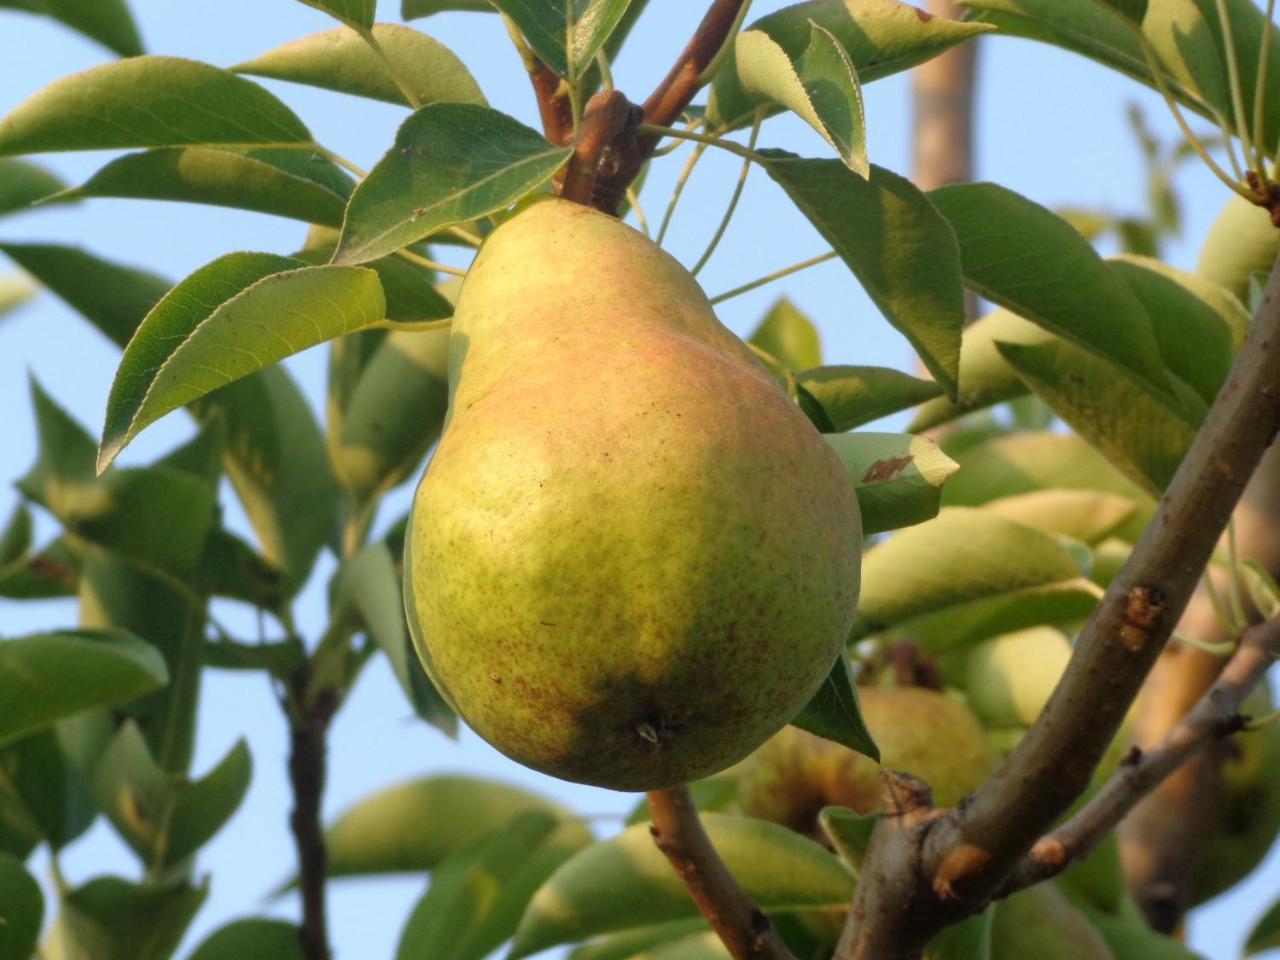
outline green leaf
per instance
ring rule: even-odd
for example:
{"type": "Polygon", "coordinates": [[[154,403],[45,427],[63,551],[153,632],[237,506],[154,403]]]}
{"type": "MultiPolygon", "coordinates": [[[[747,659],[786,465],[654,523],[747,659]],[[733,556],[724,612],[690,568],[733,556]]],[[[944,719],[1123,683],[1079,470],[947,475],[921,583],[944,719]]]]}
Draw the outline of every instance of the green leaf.
{"type": "Polygon", "coordinates": [[[1169,390],[1157,342],[1145,309],[1123,280],[1112,273],[1087,241],[1057,215],[1020,195],[991,183],[948,185],[928,194],[953,228],[958,239],[966,285],[984,297],[1095,354],[1111,360],[1162,393],[1169,390]]]}
{"type": "Polygon", "coordinates": [[[1249,934],[1245,947],[1245,956],[1251,956],[1280,946],[1280,901],[1277,901],[1255,925],[1249,934]]]}
{"type": "Polygon", "coordinates": [[[1172,401],[1155,397],[1126,377],[1118,376],[1110,365],[1064,341],[1058,340],[1038,345],[998,344],[1001,354],[1036,394],[1046,401],[1062,419],[1108,458],[1114,465],[1154,496],[1162,494],[1194,438],[1198,422],[1181,409],[1171,409],[1172,401]]]}
{"type": "Polygon", "coordinates": [[[1136,24],[1141,25],[1146,14],[1148,6],[1148,0],[1093,0],[1097,3],[1112,10],[1136,24]]]}
{"type": "Polygon", "coordinates": [[[351,198],[334,263],[353,264],[377,259],[452,225],[500,211],[547,181],[567,160],[572,148],[551,146],[539,133],[496,111],[472,104],[434,103],[419,109],[398,129],[395,144],[358,187],[351,198]]]}
{"type": "Polygon", "coordinates": [[[1190,950],[1173,938],[1159,934],[1150,928],[1139,915],[1126,914],[1116,915],[1085,905],[1079,905],[1081,910],[1109,947],[1115,960],[1203,960],[1201,955],[1190,950]]]}
{"type": "Polygon", "coordinates": [[[1046,489],[992,500],[985,504],[986,510],[1022,524],[1092,545],[1106,539],[1127,523],[1138,512],[1139,504],[1135,499],[1099,491],[1062,489],[1046,489]]]}
{"type": "Polygon", "coordinates": [[[792,370],[798,370],[817,366],[822,360],[820,340],[816,325],[785,296],[776,301],[748,339],[749,343],[763,350],[792,370]]]}
{"type": "Polygon", "coordinates": [[[200,203],[248,210],[338,227],[353,183],[332,162],[317,154],[298,151],[264,148],[239,150],[198,147],[174,147],[127,155],[110,162],[81,186],[64,192],[62,197],[118,197],[200,203]]]}
{"type": "Polygon", "coordinates": [[[930,646],[948,646],[1063,618],[1063,607],[1078,614],[1090,611],[1102,592],[1082,578],[1078,565],[1055,537],[981,510],[948,507],[932,521],[899,532],[864,553],[859,609],[851,635],[856,639],[895,628],[912,630],[930,646]]]}
{"type": "Polygon", "coordinates": [[[31,546],[33,526],[30,511],[20,503],[15,508],[9,520],[0,532],[0,570],[24,557],[31,546]]]}
{"type": "Polygon", "coordinates": [[[587,844],[580,836],[577,843],[564,843],[564,827],[547,812],[530,810],[516,815],[511,822],[450,856],[433,871],[430,888],[414,909],[403,932],[397,952],[398,960],[430,957],[434,960],[481,960],[513,934],[531,896],[562,863],[587,844]]]}
{"type": "Polygon", "coordinates": [[[225,70],[201,63],[172,57],[145,56],[105,64],[58,80],[26,100],[0,121],[0,156],[39,152],[212,144],[262,145],[311,142],[311,134],[289,108],[264,89],[225,70]]]}
{"type": "Polygon", "coordinates": [[[652,960],[651,954],[645,952],[685,938],[689,935],[706,929],[706,923],[699,918],[673,921],[668,923],[651,925],[603,937],[575,949],[569,955],[569,960],[652,960]]]}
{"type": "Polygon", "coordinates": [[[14,561],[0,568],[0,597],[12,599],[43,599],[75,595],[81,559],[63,540],[58,538],[31,556],[14,561]]]}
{"type": "MultiPolygon", "coordinates": [[[[507,823],[515,815],[530,810],[546,812],[568,821],[568,814],[550,801],[512,786],[493,781],[458,776],[437,776],[406,782],[369,796],[344,813],[326,832],[330,876],[343,876],[428,871],[437,867],[449,855],[507,823]],[[448,830],[439,829],[441,824],[449,824],[448,830]]],[[[583,837],[589,836],[583,827],[575,826],[583,837]]]]}
{"type": "Polygon", "coordinates": [[[29,960],[37,946],[44,913],[44,898],[39,886],[19,860],[0,851],[0,960],[29,960]]]}
{"type": "Polygon", "coordinates": [[[170,887],[136,885],[115,877],[101,877],[93,880],[69,892],[62,900],[63,911],[58,921],[59,932],[72,957],[91,957],[95,960],[168,960],[176,949],[192,919],[207,895],[207,887],[193,888],[184,884],[170,887]]]}
{"type": "Polygon", "coordinates": [[[558,75],[572,80],[582,75],[590,65],[595,55],[618,25],[628,7],[629,0],[493,0],[493,5],[508,16],[519,28],[533,52],[558,75]]]}
{"type": "MultiPolygon", "coordinates": [[[[437,284],[436,273],[399,256],[391,255],[364,264],[378,272],[387,302],[387,319],[394,322],[415,323],[449,318],[453,312],[452,302],[445,291],[458,282],[456,278],[437,284]]],[[[292,256],[314,265],[329,263],[337,244],[338,231],[313,227],[306,246],[292,256]]],[[[374,341],[379,342],[386,337],[385,331],[367,331],[355,336],[369,347],[370,357],[374,341]]],[[[362,361],[350,371],[356,379],[369,357],[361,352],[362,361]]],[[[343,341],[335,341],[331,348],[336,350],[343,341]]]]}
{"type": "Polygon", "coordinates": [[[26,277],[20,275],[0,276],[0,318],[30,300],[36,293],[38,289],[34,283],[26,277]]]}
{"type": "Polygon", "coordinates": [[[373,26],[375,15],[376,0],[299,0],[304,4],[326,12],[345,23],[354,26],[369,28],[373,26]]]}
{"type": "Polygon", "coordinates": [[[496,8],[486,0],[402,0],[401,13],[403,19],[408,20],[429,16],[436,13],[451,11],[464,11],[493,13],[497,12],[496,8]]]}
{"type": "Polygon", "coordinates": [[[54,18],[96,41],[121,56],[132,57],[144,53],[141,41],[125,0],[1,0],[0,5],[42,14],[54,18]]]}
{"type": "MultiPolygon", "coordinates": [[[[821,405],[834,431],[846,431],[937,397],[943,393],[942,387],[934,381],[918,379],[891,368],[841,365],[814,368],[796,373],[797,384],[806,391],[821,405]]],[[[963,346],[961,356],[961,391],[965,390],[963,346]]]]}
{"type": "Polygon", "coordinates": [[[63,749],[63,740],[72,741],[72,722],[53,725],[26,736],[0,750],[0,770],[6,786],[0,793],[0,849],[25,859],[38,842],[46,842],[54,849],[61,849],[83,833],[98,812],[87,787],[87,779],[68,750],[63,749]]]}
{"type": "Polygon", "coordinates": [[[34,164],[18,159],[0,159],[0,215],[22,211],[37,201],[53,195],[63,188],[63,184],[57,176],[34,164]]]}
{"type": "Polygon", "coordinates": [[[855,872],[859,870],[870,844],[871,838],[880,816],[875,813],[863,815],[845,807],[829,806],[818,812],[818,823],[834,850],[855,872]]]}
{"type": "Polygon", "coordinates": [[[81,711],[124,703],[163,686],[168,678],[163,659],[155,649],[123,631],[76,630],[0,640],[0,745],[9,743],[30,732],[81,711]]]}
{"type": "MultiPolygon", "coordinates": [[[[363,38],[350,29],[339,28],[292,41],[231,68],[235,72],[299,83],[405,106],[405,95],[396,84],[386,64],[363,38]]],[[[422,103],[457,102],[485,105],[486,101],[470,71],[447,47],[417,30],[396,24],[379,24],[373,27],[373,36],[395,68],[397,74],[422,103]]]]}
{"type": "Polygon", "coordinates": [[[806,706],[791,720],[791,724],[816,735],[846,746],[878,762],[880,758],[879,750],[862,716],[854,683],[851,663],[847,649],[842,649],[826,680],[806,706]]]}
{"type": "MultiPolygon", "coordinates": [[[[655,845],[647,825],[634,825],[612,839],[589,846],[558,869],[535,895],[518,928],[509,957],[515,960],[557,945],[623,929],[695,916],[698,911],[679,877],[655,845]]],[[[703,824],[715,848],[748,897],[764,911],[844,906],[852,894],[855,878],[845,865],[817,844],[781,826],[763,821],[713,813],[703,815],[703,824]]]]}
{"type": "Polygon", "coordinates": [[[298,928],[293,924],[282,920],[259,918],[236,920],[218,929],[199,945],[188,960],[306,960],[298,937],[298,928]]]}
{"type": "Polygon", "coordinates": [[[924,960],[992,960],[992,929],[995,912],[994,907],[989,907],[981,913],[945,929],[931,940],[925,950],[924,960]]]}
{"type": "Polygon", "coordinates": [[[955,392],[964,315],[959,252],[951,228],[925,196],[906,179],[873,164],[869,180],[859,178],[838,161],[802,159],[780,151],[765,150],[765,168],[856,275],[885,318],[906,336],[932,374],[951,393],[955,392]]]}
{"type": "MultiPolygon", "coordinates": [[[[939,17],[921,17],[915,7],[892,0],[812,0],[787,6],[753,22],[747,30],[765,32],[793,62],[801,57],[812,38],[811,22],[829,33],[848,53],[854,71],[863,84],[911,68],[990,28],[982,24],[960,22],[939,17]]],[[[732,49],[728,59],[713,80],[707,115],[711,132],[720,133],[750,124],[757,101],[743,89],[732,49]]]]}
{"type": "Polygon", "coordinates": [[[855,486],[862,515],[863,533],[867,535],[917,524],[936,516],[940,503],[942,486],[958,467],[931,439],[904,434],[860,432],[848,434],[825,434],[824,438],[835,450],[855,486]]]}
{"type": "Polygon", "coordinates": [[[151,309],[171,286],[169,281],[149,272],[127,267],[75,248],[55,245],[0,243],[0,250],[87,319],[119,347],[128,342],[141,318],[151,309]]]}
{"type": "Polygon", "coordinates": [[[126,349],[110,393],[98,467],[103,470],[140,430],[167,413],[236,380],[313,345],[382,320],[386,303],[376,272],[356,267],[299,267],[299,261],[268,254],[235,253],[215,260],[178,284],[149,312],[126,349]]]}
{"type": "Polygon", "coordinates": [[[717,934],[711,930],[687,936],[673,942],[658,946],[638,960],[731,960],[731,955],[717,934]]]}
{"type": "Polygon", "coordinates": [[[164,869],[179,865],[213,837],[237,809],[249,785],[252,773],[251,757],[244,741],[239,741],[212,772],[196,782],[166,774],[155,762],[143,737],[135,724],[127,722],[117,733],[96,765],[93,787],[101,809],[125,841],[149,869],[164,869]]]}
{"type": "Polygon", "coordinates": [[[766,98],[788,108],[816,130],[834,149],[849,170],[863,179],[870,178],[870,166],[867,158],[865,122],[861,92],[856,71],[844,46],[830,31],[810,20],[811,34],[808,45],[800,56],[794,59],[764,30],[754,29],[740,33],[735,40],[736,68],[744,90],[748,95],[766,98]]]}

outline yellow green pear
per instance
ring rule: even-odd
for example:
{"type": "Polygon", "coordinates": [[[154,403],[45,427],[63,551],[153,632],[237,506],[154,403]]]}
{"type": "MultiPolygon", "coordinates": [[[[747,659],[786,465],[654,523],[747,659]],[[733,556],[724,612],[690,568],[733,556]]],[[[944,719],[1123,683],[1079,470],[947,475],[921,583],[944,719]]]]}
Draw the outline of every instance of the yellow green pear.
{"type": "MultiPolygon", "coordinates": [[[[862,715],[879,748],[884,768],[910,773],[930,783],[937,806],[953,806],[987,780],[995,764],[981,724],[966,707],[940,692],[914,687],[858,687],[862,715]]],[[[844,806],[864,815],[881,807],[882,766],[850,749],[791,726],[779,732],[739,766],[739,801],[745,813],[818,837],[818,814],[825,805],[844,806]]]]}
{"type": "Polygon", "coordinates": [[[997,903],[992,923],[990,960],[1113,960],[1113,954],[1107,943],[1086,916],[1052,883],[1043,883],[1019,892],[997,903]]]}
{"type": "Polygon", "coordinates": [[[556,777],[623,790],[649,790],[704,777],[734,764],[790,720],[820,687],[848,634],[858,595],[861,527],[855,492],[836,455],[740,340],[718,322],[702,290],[680,264],[634,229],[584,206],[551,197],[521,210],[486,238],[459,294],[449,345],[450,408],[443,436],[416,492],[406,547],[406,604],[416,647],[426,670],[472,729],[507,756],[556,777]]]}
{"type": "Polygon", "coordinates": [[[1268,273],[1280,248],[1280,232],[1271,222],[1268,212],[1234,193],[1226,203],[1206,236],[1196,268],[1196,272],[1228,289],[1247,305],[1250,279],[1255,272],[1268,273]]]}
{"type": "Polygon", "coordinates": [[[1066,635],[1053,627],[1039,626],[999,636],[974,647],[968,654],[965,690],[969,706],[987,724],[995,727],[1030,726],[1038,716],[1052,693],[1071,656],[1071,645],[1066,635]]]}

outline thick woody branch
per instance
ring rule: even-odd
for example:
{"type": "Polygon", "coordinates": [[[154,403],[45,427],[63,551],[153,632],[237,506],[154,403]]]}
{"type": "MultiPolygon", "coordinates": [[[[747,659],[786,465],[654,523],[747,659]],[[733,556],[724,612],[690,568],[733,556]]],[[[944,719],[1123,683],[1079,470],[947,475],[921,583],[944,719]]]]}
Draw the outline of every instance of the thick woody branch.
{"type": "Polygon", "coordinates": [[[1280,619],[1275,619],[1247,630],[1241,644],[1210,689],[1158,747],[1143,752],[1135,750],[1091,801],[1065,824],[1037,842],[1001,888],[1007,894],[1055,876],[1073,862],[1087,856],[1142,799],[1210,743],[1240,730],[1245,719],[1239,714],[1244,701],[1269,668],[1280,656],[1280,619]]]}
{"type": "Polygon", "coordinates": [[[589,100],[585,109],[561,191],[561,196],[582,204],[591,205],[601,160],[610,144],[624,131],[631,116],[631,106],[624,95],[615,90],[606,90],[596,94],[589,100]]]}
{"type": "Polygon", "coordinates": [[[794,960],[765,915],[747,897],[716,852],[703,828],[688,788],[683,786],[649,792],[647,796],[651,813],[651,831],[656,844],[680,875],[696,905],[735,960],[794,960]]]}
{"type": "Polygon", "coordinates": [[[644,103],[644,123],[667,126],[674,122],[691,102],[702,85],[701,76],[728,40],[745,0],[714,0],[694,36],[682,52],[668,74],[644,103]]]}
{"type": "Polygon", "coordinates": [[[547,139],[554,144],[561,145],[569,143],[573,136],[573,118],[570,100],[561,89],[561,78],[550,69],[534,59],[529,70],[530,81],[536,96],[540,117],[547,139]]]}

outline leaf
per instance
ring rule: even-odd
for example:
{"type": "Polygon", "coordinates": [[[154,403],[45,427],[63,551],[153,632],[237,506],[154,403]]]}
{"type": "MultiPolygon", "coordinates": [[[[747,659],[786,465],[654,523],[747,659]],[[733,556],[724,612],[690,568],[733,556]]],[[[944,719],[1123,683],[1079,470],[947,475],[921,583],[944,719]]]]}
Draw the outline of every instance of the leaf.
{"type": "Polygon", "coordinates": [[[1153,495],[1159,496],[1170,481],[1196,433],[1197,422],[1181,410],[1171,410],[1171,401],[1156,398],[1126,378],[1116,376],[1113,367],[1068,343],[1060,340],[1037,345],[997,344],[1002,355],[1036,394],[1046,401],[1062,419],[1104,454],[1115,466],[1153,495]]]}
{"type": "Polygon", "coordinates": [[[806,706],[790,722],[794,726],[848,747],[878,762],[880,758],[879,750],[862,716],[854,683],[852,668],[847,649],[842,649],[826,680],[806,706]]]}
{"type": "Polygon", "coordinates": [[[60,79],[29,98],[0,121],[0,156],[39,152],[212,144],[261,145],[311,142],[310,132],[286,105],[262,88],[227,71],[203,63],[171,57],[145,56],[105,64],[60,79]]]}
{"type": "Polygon", "coordinates": [[[199,945],[188,960],[306,960],[298,936],[298,929],[294,924],[281,920],[261,918],[236,920],[218,929],[199,945]]]}
{"type": "MultiPolygon", "coordinates": [[[[437,277],[433,271],[395,255],[391,255],[364,264],[378,272],[387,302],[387,319],[394,322],[414,323],[449,318],[453,312],[453,304],[445,292],[455,280],[447,280],[437,286],[437,277]]],[[[338,231],[313,227],[306,246],[292,256],[314,265],[328,264],[336,248],[338,231]]],[[[380,330],[363,332],[357,335],[363,343],[372,344],[386,338],[386,332],[380,330]]],[[[369,357],[361,354],[363,360],[352,369],[356,377],[369,357]]],[[[339,342],[334,342],[332,349],[339,348],[339,342]]]]}
{"type": "Polygon", "coordinates": [[[128,342],[141,318],[149,311],[171,286],[169,281],[149,272],[127,267],[75,248],[55,245],[0,243],[0,250],[86,318],[119,347],[128,342]]]}
{"type": "Polygon", "coordinates": [[[125,841],[149,869],[160,870],[180,865],[216,834],[237,809],[247,790],[252,774],[252,761],[245,742],[241,739],[211,772],[197,782],[170,776],[157,765],[135,723],[126,723],[117,733],[96,765],[93,786],[101,809],[125,841]]]}
{"type": "Polygon", "coordinates": [[[626,12],[630,0],[493,0],[493,4],[519,27],[532,51],[557,75],[572,80],[583,74],[626,12]]]}
{"type": "Polygon", "coordinates": [[[29,960],[37,947],[44,911],[44,898],[39,886],[19,860],[0,851],[0,960],[29,960]]]}
{"type": "Polygon", "coordinates": [[[494,13],[497,9],[487,0],[402,0],[401,13],[403,19],[408,20],[424,17],[437,13],[451,11],[464,11],[494,13]]]}
{"type": "Polygon", "coordinates": [[[789,109],[811,126],[835,149],[841,160],[850,171],[864,179],[870,178],[870,166],[867,158],[865,122],[861,92],[856,71],[843,44],[828,30],[810,20],[811,37],[803,53],[793,60],[765,30],[753,29],[738,34],[735,41],[736,68],[744,90],[749,95],[767,98],[789,109]]]}
{"type": "Polygon", "coordinates": [[[29,300],[36,294],[38,289],[35,284],[26,277],[20,275],[0,276],[0,318],[19,307],[29,300]]]}
{"type": "Polygon", "coordinates": [[[1244,951],[1244,956],[1251,956],[1280,946],[1280,901],[1277,901],[1255,925],[1249,934],[1244,951]]]}
{"type": "Polygon", "coordinates": [[[0,6],[9,6],[49,16],[84,34],[121,56],[131,57],[143,54],[143,48],[125,0],[4,0],[0,6]]]}
{"type": "Polygon", "coordinates": [[[353,188],[350,179],[324,157],[299,151],[263,148],[239,150],[198,147],[173,147],[127,155],[110,162],[79,187],[63,192],[63,198],[118,197],[198,203],[242,209],[333,226],[340,226],[347,197],[353,188]]]}
{"type": "Polygon", "coordinates": [[[41,167],[23,160],[15,159],[0,159],[0,215],[22,211],[37,201],[53,195],[63,188],[63,184],[57,176],[41,167]]]}
{"type": "Polygon", "coordinates": [[[357,188],[350,200],[334,263],[353,264],[377,259],[445,228],[502,210],[546,181],[566,162],[572,148],[551,146],[540,134],[502,113],[472,104],[434,102],[419,109],[398,129],[395,144],[357,188]]]}
{"type": "Polygon", "coordinates": [[[880,815],[875,813],[867,815],[859,814],[850,809],[837,806],[828,806],[819,811],[818,824],[838,856],[856,872],[860,869],[880,815]]]}
{"type": "Polygon", "coordinates": [[[932,939],[924,951],[924,960],[992,960],[992,926],[996,911],[994,907],[989,907],[979,914],[946,928],[932,939]]]}
{"type": "Polygon", "coordinates": [[[0,745],[7,744],[30,732],[81,711],[124,703],[163,686],[168,679],[163,659],[155,649],[123,631],[74,630],[0,640],[0,745]]]}
{"type": "Polygon", "coordinates": [[[1081,578],[1079,568],[1056,538],[983,510],[947,507],[931,522],[903,530],[864,553],[859,610],[851,633],[854,640],[891,629],[907,629],[922,636],[931,650],[1064,618],[1063,608],[1080,613],[1089,612],[1102,592],[1081,578]]]}
{"type": "Polygon", "coordinates": [[[376,0],[299,0],[304,4],[326,12],[345,23],[353,26],[372,27],[375,15],[376,0]]]}
{"type": "Polygon", "coordinates": [[[1094,0],[1103,6],[1112,10],[1136,24],[1141,25],[1146,14],[1148,6],[1148,0],[1094,0]]]}
{"type": "Polygon", "coordinates": [[[643,960],[731,960],[731,955],[717,934],[713,930],[689,935],[676,941],[658,946],[651,952],[644,956],[643,960]]]}
{"type": "Polygon", "coordinates": [[[821,363],[821,345],[818,330],[811,320],[805,315],[785,296],[776,301],[747,340],[751,345],[756,346],[780,361],[792,371],[816,366],[821,363]]]}
{"type": "MultiPolygon", "coordinates": [[[[339,28],[292,41],[231,68],[235,72],[303,84],[405,106],[407,101],[384,62],[364,39],[351,29],[339,28]]],[[[415,29],[395,24],[373,25],[372,35],[395,68],[397,74],[422,103],[457,102],[485,105],[486,101],[470,71],[446,46],[415,29]]]]}
{"type": "Polygon", "coordinates": [[[207,895],[207,887],[193,888],[184,884],[170,887],[136,885],[115,877],[101,877],[93,880],[69,892],[63,899],[63,911],[58,920],[61,935],[72,956],[87,956],[97,960],[167,960],[176,949],[192,919],[207,895]]]}
{"type": "Polygon", "coordinates": [[[0,533],[0,569],[23,558],[31,546],[33,526],[30,511],[20,503],[15,508],[10,518],[0,533]]]}
{"type": "Polygon", "coordinates": [[[896,174],[872,164],[869,181],[856,176],[838,161],[802,159],[776,150],[761,151],[767,171],[851,269],[884,316],[905,335],[935,378],[951,393],[955,393],[964,311],[959,252],[950,227],[921,191],[896,174]]]}
{"type": "Polygon", "coordinates": [[[685,938],[689,934],[706,930],[706,924],[700,917],[652,925],[609,935],[578,947],[569,954],[569,960],[643,960],[652,960],[651,955],[645,952],[685,938]]]}
{"type": "MultiPolygon", "coordinates": [[[[765,33],[794,61],[801,56],[811,40],[811,23],[829,32],[848,53],[854,72],[863,84],[911,68],[990,28],[984,24],[964,23],[939,17],[921,17],[915,7],[892,0],[812,0],[787,6],[756,20],[746,29],[765,33]]],[[[732,48],[728,58],[713,80],[707,111],[710,131],[718,134],[750,124],[757,101],[743,89],[732,48]]]]}
{"type": "Polygon", "coordinates": [[[849,434],[824,434],[824,439],[833,447],[855,486],[862,515],[863,533],[867,535],[916,524],[936,516],[940,503],[942,486],[959,467],[930,439],[903,434],[860,432],[849,434]]]}
{"type": "MultiPolygon", "coordinates": [[[[613,839],[591,845],[561,866],[535,895],[518,927],[509,956],[515,960],[557,945],[618,930],[696,916],[697,910],[678,875],[655,845],[647,825],[634,825],[613,839]]],[[[763,821],[713,813],[702,815],[703,824],[715,848],[748,897],[765,912],[846,905],[852,893],[855,878],[845,865],[817,844],[781,826],[763,821]]]]}
{"type": "Polygon", "coordinates": [[[1140,504],[1133,499],[1099,491],[1060,489],[1046,489],[1033,492],[989,500],[984,509],[1022,524],[1093,545],[1110,537],[1137,513],[1140,504]]]}
{"type": "MultiPolygon", "coordinates": [[[[383,790],[363,799],[344,813],[326,832],[330,876],[343,876],[428,871],[436,868],[447,856],[507,823],[513,816],[528,810],[547,812],[567,821],[567,813],[546,799],[500,782],[457,776],[435,776],[407,782],[383,790]],[[449,824],[448,830],[439,829],[441,824],[449,824]]],[[[585,836],[585,828],[576,827],[585,836]]]]}
{"type": "Polygon", "coordinates": [[[581,836],[576,843],[565,843],[563,826],[547,812],[530,810],[516,815],[511,822],[450,856],[433,871],[430,888],[414,909],[400,939],[397,956],[401,960],[430,957],[434,960],[480,960],[512,936],[531,896],[562,863],[587,844],[581,836]]]}
{"type": "Polygon", "coordinates": [[[385,300],[375,272],[359,267],[299,267],[299,261],[268,254],[234,253],[215,260],[176,285],[144,319],[124,353],[110,394],[98,466],[103,470],[139,431],[165,414],[221,387],[308,347],[383,319],[385,300]]]}
{"type": "Polygon", "coordinates": [[[984,297],[1095,354],[1115,362],[1158,392],[1169,392],[1156,338],[1145,310],[1124,281],[1110,271],[1091,246],[1069,224],[1045,208],[994,183],[949,185],[932,191],[928,196],[949,222],[958,240],[966,285],[984,297]]]}
{"type": "Polygon", "coordinates": [[[42,599],[67,596],[74,596],[79,573],[80,559],[63,539],[56,539],[31,556],[13,562],[0,568],[0,597],[12,599],[42,599]]]}
{"type": "MultiPolygon", "coordinates": [[[[796,383],[818,402],[826,414],[833,430],[843,432],[940,396],[943,392],[942,387],[933,381],[918,379],[889,367],[842,366],[813,367],[796,374],[796,383]]],[[[961,356],[961,391],[965,390],[963,346],[961,356]]]]}
{"type": "Polygon", "coordinates": [[[85,831],[97,813],[77,766],[62,748],[58,731],[60,724],[28,734],[0,750],[0,772],[6,784],[0,794],[0,849],[25,860],[38,843],[46,842],[54,849],[61,849],[85,831]]]}

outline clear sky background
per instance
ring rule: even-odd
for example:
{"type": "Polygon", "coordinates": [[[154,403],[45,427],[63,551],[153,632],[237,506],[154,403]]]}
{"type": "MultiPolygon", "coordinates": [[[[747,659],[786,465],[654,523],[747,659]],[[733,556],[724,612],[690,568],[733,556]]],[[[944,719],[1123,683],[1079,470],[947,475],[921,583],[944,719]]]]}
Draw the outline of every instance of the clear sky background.
{"type": "MultiPolygon", "coordinates": [[[[983,42],[978,92],[977,173],[1046,204],[1143,213],[1146,200],[1140,153],[1123,117],[1127,103],[1137,102],[1166,141],[1177,133],[1157,96],[1098,65],[1042,46],[1008,38],[983,42]]],[[[286,729],[267,684],[259,675],[207,671],[201,708],[195,770],[203,774],[241,735],[248,738],[256,761],[253,785],[241,810],[200,856],[200,869],[214,875],[212,894],[195,923],[189,945],[234,917],[263,912],[296,917],[293,897],[265,905],[263,895],[292,869],[293,849],[287,827],[286,729]]],[[[368,668],[333,726],[327,819],[360,798],[395,781],[441,772],[463,772],[522,784],[590,814],[624,814],[636,797],[552,780],[507,761],[468,732],[456,744],[416,720],[380,657],[368,668]]],[[[295,222],[221,208],[116,200],[97,200],[5,219],[0,239],[65,242],[178,279],[223,253],[243,249],[288,253],[299,246],[307,228],[295,222]]],[[[12,485],[37,454],[26,379],[30,372],[96,436],[118,355],[111,345],[61,302],[45,293],[0,324],[0,514],[7,516],[18,499],[12,485]]],[[[289,0],[131,0],[148,51],[229,66],[294,38],[333,27],[325,15],[289,0]]],[[[819,323],[828,362],[914,367],[907,343],[884,321],[844,266],[834,261],[721,305],[720,317],[738,333],[748,333],[777,296],[785,294],[819,323]]],[[[822,241],[776,187],[756,171],[728,233],[700,280],[711,295],[824,250],[822,241]]],[[[0,116],[58,77],[105,61],[111,55],[51,21],[0,10],[0,116]]],[[[425,885],[422,877],[331,884],[332,936],[340,959],[392,957],[400,928],[425,885]]],[[[522,70],[496,16],[446,13],[414,24],[461,55],[493,105],[536,127],[537,113],[522,70]]],[[[405,109],[272,81],[261,81],[293,107],[322,143],[367,169],[386,151],[405,109]]],[[[706,6],[685,0],[653,0],[614,68],[618,88],[640,101],[666,70],[706,6]]],[[[1280,889],[1280,849],[1246,884],[1192,915],[1191,944],[1213,960],[1236,958],[1245,933],[1280,889]]],[[[741,162],[713,151],[702,161],[676,215],[667,247],[688,265],[698,257],[716,226],[741,162]]],[[[905,74],[871,84],[864,91],[872,162],[909,174],[910,100],[905,74]]],[[[1175,267],[1192,268],[1201,239],[1227,192],[1202,169],[1188,164],[1176,180],[1185,215],[1183,237],[1165,252],[1175,267]]],[[[101,821],[64,858],[73,882],[108,873],[136,876],[135,860],[101,821]]],[[[19,604],[0,600],[0,635],[74,624],[72,601],[19,604]]],[[[143,464],[190,434],[190,420],[174,415],[144,433],[121,460],[143,464]]],[[[767,121],[759,143],[826,157],[827,146],[793,117],[767,121]]],[[[313,641],[324,625],[324,586],[335,564],[324,557],[297,608],[301,627],[313,641]]],[[[683,151],[651,171],[641,199],[651,219],[659,219],[685,155],[683,151]]],[[[287,362],[318,411],[323,406],[325,355],[320,347],[287,362]]],[[[38,157],[71,184],[81,183],[111,156],[101,153],[38,157]]],[[[387,498],[378,530],[404,513],[411,484],[387,498]]],[[[399,21],[398,0],[381,0],[381,19],[399,21]]],[[[241,610],[221,611],[233,629],[246,622],[241,610]]],[[[753,17],[785,4],[756,0],[753,17]]],[[[55,529],[47,517],[39,518],[42,541],[55,529]]]]}

